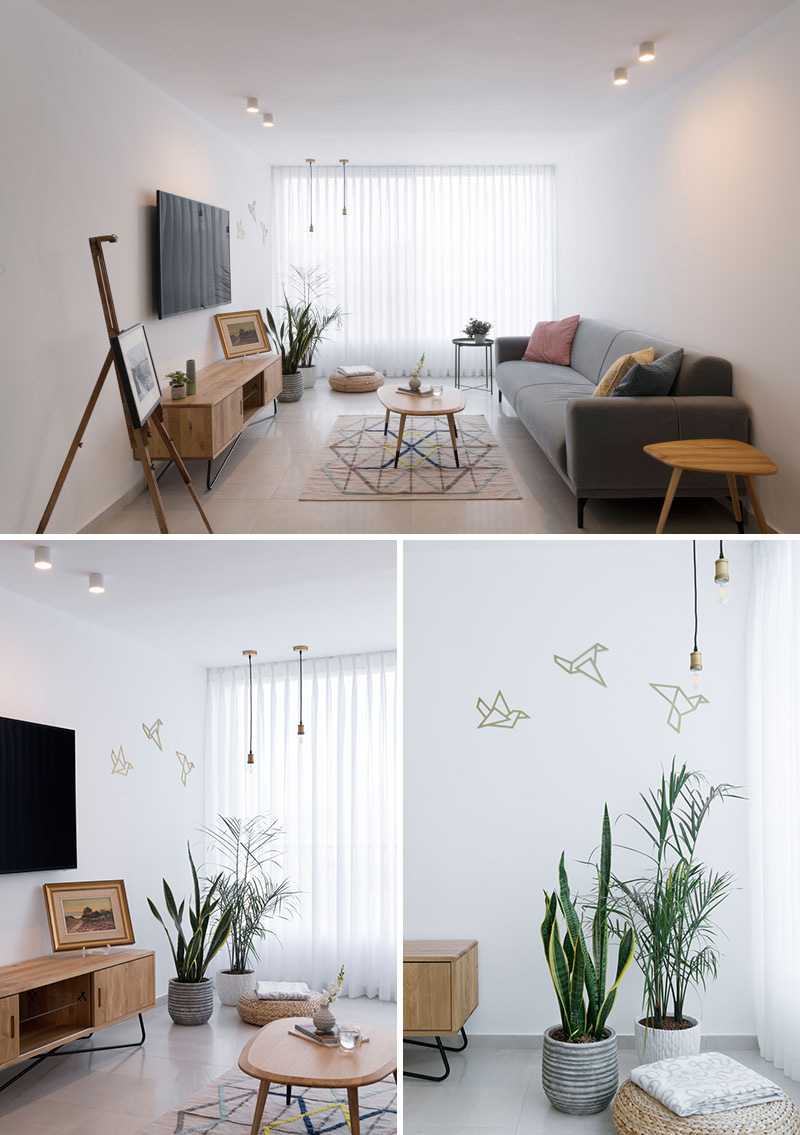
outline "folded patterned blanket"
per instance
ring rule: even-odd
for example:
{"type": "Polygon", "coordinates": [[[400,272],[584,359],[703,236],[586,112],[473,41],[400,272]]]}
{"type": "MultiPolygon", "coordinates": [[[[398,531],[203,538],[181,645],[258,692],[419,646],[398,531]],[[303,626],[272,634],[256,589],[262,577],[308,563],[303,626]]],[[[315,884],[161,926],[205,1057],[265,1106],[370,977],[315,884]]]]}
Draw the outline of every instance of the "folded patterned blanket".
{"type": "Polygon", "coordinates": [[[258,998],[266,1000],[310,1000],[311,992],[306,983],[278,982],[268,982],[262,981],[257,983],[256,992],[258,998]]]}
{"type": "Polygon", "coordinates": [[[337,373],[343,376],[348,377],[370,376],[376,373],[375,369],[365,366],[338,366],[337,373]]]}
{"type": "Polygon", "coordinates": [[[719,1052],[708,1052],[694,1056],[663,1060],[634,1068],[629,1076],[632,1081],[678,1116],[705,1115],[768,1102],[783,1098],[784,1094],[774,1083],[740,1063],[719,1052]]]}

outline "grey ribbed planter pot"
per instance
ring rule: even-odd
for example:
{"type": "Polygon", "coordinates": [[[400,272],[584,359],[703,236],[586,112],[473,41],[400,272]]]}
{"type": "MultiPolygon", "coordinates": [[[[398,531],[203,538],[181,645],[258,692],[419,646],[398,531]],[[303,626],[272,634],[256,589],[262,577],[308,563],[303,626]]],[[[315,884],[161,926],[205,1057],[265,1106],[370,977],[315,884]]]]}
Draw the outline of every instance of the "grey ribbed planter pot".
{"type": "Polygon", "coordinates": [[[561,1027],[553,1026],[544,1032],[542,1059],[542,1082],[545,1093],[553,1106],[560,1111],[573,1115],[594,1114],[605,1109],[615,1096],[619,1081],[617,1038],[615,1031],[609,1028],[610,1036],[604,1040],[585,1044],[572,1044],[551,1039],[550,1033],[561,1027]]]}
{"type": "Polygon", "coordinates": [[[302,397],[304,386],[302,373],[299,372],[292,375],[283,374],[282,379],[282,391],[277,397],[278,402],[293,402],[298,400],[302,397]]]}
{"type": "Polygon", "coordinates": [[[213,987],[210,979],[206,978],[196,983],[180,982],[176,979],[171,979],[168,988],[168,1012],[174,1023],[187,1026],[205,1024],[211,1017],[213,1010],[213,987]]]}

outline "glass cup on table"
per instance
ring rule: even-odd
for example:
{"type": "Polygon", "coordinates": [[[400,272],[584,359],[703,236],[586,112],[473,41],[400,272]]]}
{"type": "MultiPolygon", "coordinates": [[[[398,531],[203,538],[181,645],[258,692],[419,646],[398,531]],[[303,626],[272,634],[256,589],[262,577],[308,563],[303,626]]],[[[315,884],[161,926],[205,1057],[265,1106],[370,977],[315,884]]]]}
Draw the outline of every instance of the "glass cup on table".
{"type": "Polygon", "coordinates": [[[357,1050],[361,1043],[362,1037],[360,1026],[348,1024],[340,1024],[338,1030],[338,1039],[340,1048],[345,1052],[351,1053],[357,1050]]]}
{"type": "Polygon", "coordinates": [[[440,397],[443,392],[443,385],[440,383],[433,383],[432,386],[432,395],[435,397],[440,397]]]}

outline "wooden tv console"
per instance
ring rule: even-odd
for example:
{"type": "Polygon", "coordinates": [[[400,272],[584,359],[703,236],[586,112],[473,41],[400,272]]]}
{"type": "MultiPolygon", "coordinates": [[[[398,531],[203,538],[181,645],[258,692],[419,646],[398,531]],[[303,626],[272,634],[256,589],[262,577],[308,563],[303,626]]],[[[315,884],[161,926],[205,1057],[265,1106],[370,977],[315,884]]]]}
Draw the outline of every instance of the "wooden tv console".
{"type": "MultiPolygon", "coordinates": [[[[283,384],[281,356],[272,352],[238,359],[218,361],[196,372],[197,393],[173,400],[166,389],[162,405],[164,423],[182,459],[203,459],[208,462],[207,489],[211,488],[246,427],[264,406],[274,401],[277,414],[277,398],[283,384]],[[212,462],[228,448],[228,453],[212,479],[211,474],[212,462]]],[[[152,432],[147,444],[152,459],[169,459],[169,454],[159,434],[152,432]]]]}
{"type": "Polygon", "coordinates": [[[0,967],[0,1070],[33,1058],[43,1059],[51,1051],[69,1042],[131,1017],[139,1016],[144,1041],[144,1030],[141,1013],[155,1006],[155,955],[153,951],[113,950],[110,955],[60,954],[0,967]]]}

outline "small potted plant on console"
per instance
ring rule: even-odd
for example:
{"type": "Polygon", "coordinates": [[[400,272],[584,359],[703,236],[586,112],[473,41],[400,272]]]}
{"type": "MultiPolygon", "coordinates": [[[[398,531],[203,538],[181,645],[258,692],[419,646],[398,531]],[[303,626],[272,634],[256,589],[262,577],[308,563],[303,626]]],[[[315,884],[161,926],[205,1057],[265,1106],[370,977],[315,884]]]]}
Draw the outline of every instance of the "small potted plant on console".
{"type": "Polygon", "coordinates": [[[474,341],[478,345],[484,345],[486,341],[486,337],[492,326],[490,322],[478,319],[471,318],[464,329],[464,333],[474,341]]]}
{"type": "Polygon", "coordinates": [[[185,372],[177,370],[168,374],[167,376],[171,390],[171,395],[172,399],[178,399],[186,397],[188,380],[185,372]]]}

